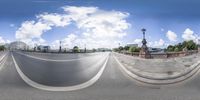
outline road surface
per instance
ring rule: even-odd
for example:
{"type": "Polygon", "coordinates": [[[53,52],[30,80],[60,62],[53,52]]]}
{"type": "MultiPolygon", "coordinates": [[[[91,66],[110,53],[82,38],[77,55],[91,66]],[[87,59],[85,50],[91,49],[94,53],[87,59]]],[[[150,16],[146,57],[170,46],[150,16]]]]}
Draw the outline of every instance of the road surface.
{"type": "Polygon", "coordinates": [[[126,76],[126,74],[121,71],[120,67],[112,56],[112,53],[110,56],[105,69],[102,75],[98,81],[96,83],[91,86],[84,89],[74,91],[66,92],[57,92],[45,91],[38,89],[32,87],[26,84],[21,78],[17,72],[11,56],[11,54],[9,54],[6,58],[5,57],[6,61],[3,65],[3,69],[0,72],[0,99],[5,100],[199,100],[200,98],[200,76],[199,74],[185,82],[183,82],[177,85],[167,86],[157,87],[159,86],[145,86],[140,83],[137,82],[126,76]]]}
{"type": "Polygon", "coordinates": [[[22,53],[13,52],[13,55],[18,65],[24,74],[30,79],[40,84],[51,86],[71,86],[80,84],[85,82],[89,80],[97,74],[100,69],[103,65],[108,55],[108,53],[100,53],[99,55],[95,55],[88,57],[84,57],[86,58],[82,59],[77,58],[72,61],[64,61],[60,62],[59,60],[57,61],[39,60],[41,59],[32,58],[25,55],[20,54],[22,53]]]}

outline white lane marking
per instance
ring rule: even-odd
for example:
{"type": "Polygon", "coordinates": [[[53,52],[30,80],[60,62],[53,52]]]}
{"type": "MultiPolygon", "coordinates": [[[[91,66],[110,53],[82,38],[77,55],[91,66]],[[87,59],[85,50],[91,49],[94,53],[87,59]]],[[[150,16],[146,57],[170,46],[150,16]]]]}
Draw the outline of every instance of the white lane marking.
{"type": "Polygon", "coordinates": [[[128,75],[132,76],[130,77],[137,76],[131,72],[124,67],[117,58],[113,55],[114,58],[120,66],[121,69],[122,67],[123,71],[125,71],[128,75]]]}
{"type": "Polygon", "coordinates": [[[5,61],[2,60],[7,56],[8,53],[7,53],[3,55],[0,60],[0,66],[1,64],[0,70],[2,70],[3,66],[1,66],[5,64],[5,61]]]}
{"type": "MultiPolygon", "coordinates": [[[[40,60],[47,61],[58,62],[62,62],[75,61],[87,58],[94,57],[92,56],[79,58],[77,59],[73,59],[63,60],[57,60],[49,59],[41,58],[29,55],[17,52],[14,52],[25,56],[26,56],[30,58],[39,59],[40,60]]],[[[94,56],[99,56],[100,55],[96,55],[94,56]]]]}
{"type": "Polygon", "coordinates": [[[8,53],[4,54],[0,59],[1,62],[8,53]]]}
{"type": "Polygon", "coordinates": [[[86,88],[94,84],[101,76],[102,75],[107,63],[109,58],[109,53],[106,58],[103,59],[107,59],[106,60],[102,67],[99,71],[93,78],[88,81],[81,84],[72,86],[60,87],[49,86],[43,85],[33,81],[26,76],[21,70],[16,62],[15,58],[14,57],[12,53],[12,57],[16,68],[18,73],[25,82],[29,85],[35,88],[48,91],[72,91],[81,89],[86,88]]]}

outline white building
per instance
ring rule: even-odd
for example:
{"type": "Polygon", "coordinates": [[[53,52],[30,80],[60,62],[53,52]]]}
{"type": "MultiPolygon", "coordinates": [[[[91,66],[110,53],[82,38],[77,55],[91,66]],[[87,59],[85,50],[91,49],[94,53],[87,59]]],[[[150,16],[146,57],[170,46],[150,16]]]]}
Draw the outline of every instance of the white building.
{"type": "Polygon", "coordinates": [[[17,41],[10,43],[11,44],[7,47],[11,50],[27,50],[29,48],[27,44],[23,42],[19,41],[17,41]]]}
{"type": "Polygon", "coordinates": [[[138,44],[127,44],[127,46],[132,47],[138,47],[138,44]]]}

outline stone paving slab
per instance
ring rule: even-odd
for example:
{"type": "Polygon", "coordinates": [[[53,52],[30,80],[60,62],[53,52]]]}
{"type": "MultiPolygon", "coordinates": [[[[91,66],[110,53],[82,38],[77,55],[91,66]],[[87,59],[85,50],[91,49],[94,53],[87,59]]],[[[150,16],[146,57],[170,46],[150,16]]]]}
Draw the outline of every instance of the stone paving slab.
{"type": "Polygon", "coordinates": [[[199,65],[196,63],[198,63],[200,59],[200,54],[198,54],[182,57],[173,58],[165,59],[144,59],[137,57],[130,56],[122,54],[114,53],[114,54],[116,57],[123,65],[125,67],[130,71],[139,75],[142,76],[149,78],[161,79],[177,77],[185,74],[189,72],[194,69],[196,69],[194,68],[199,65]]]}

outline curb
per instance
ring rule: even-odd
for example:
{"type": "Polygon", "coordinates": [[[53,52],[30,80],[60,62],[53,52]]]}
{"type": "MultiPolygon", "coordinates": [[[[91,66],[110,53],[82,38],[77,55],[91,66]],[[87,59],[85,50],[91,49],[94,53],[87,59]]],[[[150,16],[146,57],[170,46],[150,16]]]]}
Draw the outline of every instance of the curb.
{"type": "Polygon", "coordinates": [[[183,81],[191,77],[196,73],[197,73],[200,68],[200,61],[194,64],[192,65],[195,66],[195,67],[187,72],[176,77],[167,78],[157,79],[148,77],[148,78],[145,76],[139,75],[134,73],[130,71],[122,65],[118,59],[114,56],[113,56],[117,62],[120,66],[121,69],[127,74],[134,79],[141,82],[149,84],[158,85],[164,85],[176,83],[183,81]]]}
{"type": "Polygon", "coordinates": [[[105,56],[105,58],[106,60],[102,67],[99,71],[93,78],[88,81],[81,84],[72,86],[60,87],[51,86],[43,85],[33,81],[26,76],[21,70],[18,65],[12,53],[12,58],[18,73],[25,82],[29,85],[35,88],[47,91],[72,91],[79,90],[85,88],[86,88],[92,85],[100,78],[103,73],[106,66],[109,58],[109,53],[106,58],[105,56]]]}

